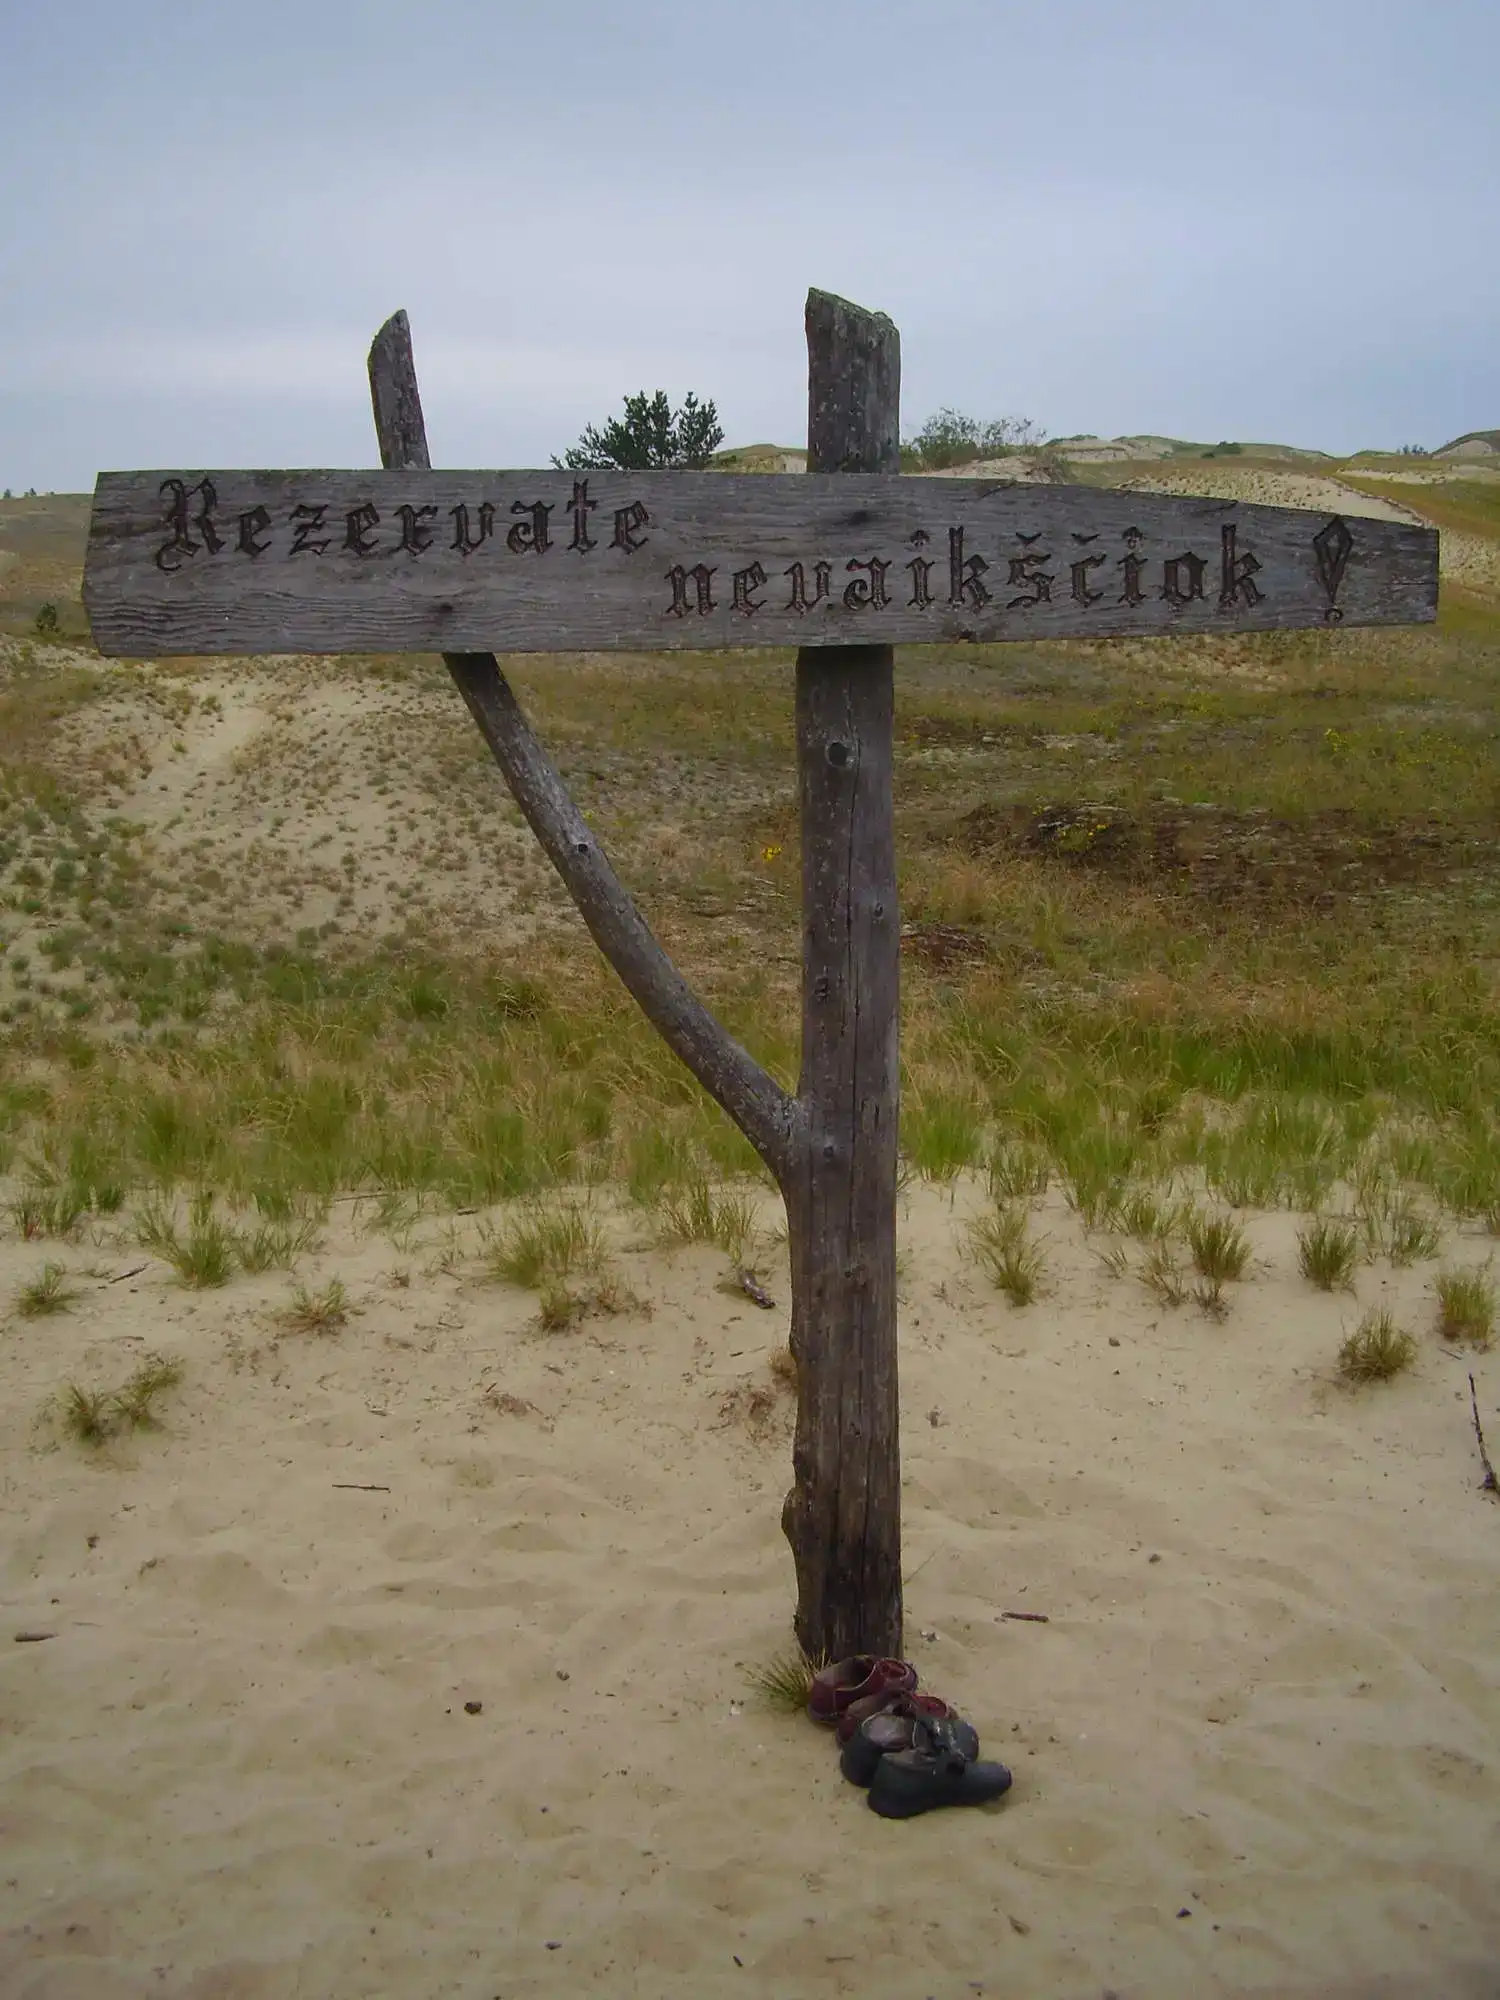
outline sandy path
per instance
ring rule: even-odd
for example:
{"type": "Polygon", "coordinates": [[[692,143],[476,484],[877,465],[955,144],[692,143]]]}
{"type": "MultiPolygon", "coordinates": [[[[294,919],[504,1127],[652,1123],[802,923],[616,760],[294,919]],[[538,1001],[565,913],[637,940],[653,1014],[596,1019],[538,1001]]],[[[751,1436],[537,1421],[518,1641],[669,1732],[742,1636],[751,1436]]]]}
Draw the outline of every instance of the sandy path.
{"type": "MultiPolygon", "coordinates": [[[[904,1368],[909,1650],[1017,1773],[1003,1809],[889,1826],[867,1811],[818,1732],[747,1697],[741,1667],[786,1643],[791,1568],[776,1523],[788,1467],[785,1402],[753,1433],[724,1400],[765,1384],[784,1321],[716,1291],[710,1254],[625,1251],[624,1270],[652,1313],[539,1336],[527,1296],[442,1274],[341,1222],[305,1277],[342,1276],[361,1312],[338,1337],[274,1336],[266,1309],[288,1293],[284,1275],[188,1295],[121,1249],[65,1251],[69,1264],[104,1272],[65,1318],[9,1322],[0,1341],[4,1396],[0,1990],[15,2000],[547,1995],[1181,1996],[1478,1995],[1500,1952],[1496,1851],[1500,1510],[1478,1493],[1462,1361],[1428,1340],[1413,1378],[1356,1396],[1329,1386],[1325,1366],[1354,1309],[1296,1280],[1290,1218],[1252,1224],[1265,1264],[1222,1324],[1150,1306],[1138,1284],[1106,1278],[1061,1210],[1048,1215],[1057,1289],[1015,1313],[961,1263],[948,1202],[921,1190],[910,1204],[904,1368]],[[92,1459],[73,1443],[46,1450],[33,1414],[66,1375],[115,1382],[148,1344],[181,1354],[189,1371],[162,1431],[92,1459]],[[1045,1612],[1047,1625],[1002,1621],[1006,1608],[1045,1612]],[[534,1407],[505,1415],[485,1388],[534,1407]]],[[[1432,1268],[1362,1271],[1359,1291],[1425,1324],[1432,1268]]],[[[0,1248],[4,1293],[37,1265],[36,1245],[0,1248]]],[[[1449,1254],[1477,1262],[1487,1244],[1461,1238],[1449,1254]]]]}

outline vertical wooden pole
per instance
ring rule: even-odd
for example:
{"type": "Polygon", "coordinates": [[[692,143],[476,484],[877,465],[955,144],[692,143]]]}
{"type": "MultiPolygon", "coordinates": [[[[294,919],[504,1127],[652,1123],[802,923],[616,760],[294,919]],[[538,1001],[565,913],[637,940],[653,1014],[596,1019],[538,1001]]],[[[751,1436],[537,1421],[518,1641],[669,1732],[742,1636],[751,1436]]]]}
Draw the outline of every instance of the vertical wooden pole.
{"type": "MultiPolygon", "coordinates": [[[[807,1653],[836,1659],[860,1652],[900,1654],[902,1643],[899,1422],[895,1282],[895,1240],[899,1063],[899,929],[893,829],[893,650],[887,646],[800,649],[797,664],[796,720],[801,818],[803,921],[803,1027],[800,1142],[784,1183],[792,1267],[792,1347],[800,1383],[792,1487],[782,1512],[798,1581],[797,1636],[807,1653]]],[[[809,358],[809,473],[899,471],[899,336],[891,320],[817,291],[809,294],[806,317],[809,358]]]]}

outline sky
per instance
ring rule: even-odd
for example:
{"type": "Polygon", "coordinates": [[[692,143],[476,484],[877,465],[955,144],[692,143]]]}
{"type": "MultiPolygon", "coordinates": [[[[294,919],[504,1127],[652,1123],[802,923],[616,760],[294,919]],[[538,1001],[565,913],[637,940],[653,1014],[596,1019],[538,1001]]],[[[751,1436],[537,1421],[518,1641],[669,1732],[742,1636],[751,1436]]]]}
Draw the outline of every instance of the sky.
{"type": "Polygon", "coordinates": [[[434,464],[467,468],[542,466],[639,388],[713,397],[730,444],[806,439],[805,291],[813,285],[890,313],[902,333],[904,431],[944,404],[978,417],[1026,416],[1052,434],[1147,432],[1294,443],[1337,452],[1425,444],[1500,423],[1499,8],[1495,0],[1129,0],[442,0],[0,1],[0,488],[85,491],[101,469],[363,466],[377,463],[363,367],[370,337],[396,307],[409,312],[434,464]]]}

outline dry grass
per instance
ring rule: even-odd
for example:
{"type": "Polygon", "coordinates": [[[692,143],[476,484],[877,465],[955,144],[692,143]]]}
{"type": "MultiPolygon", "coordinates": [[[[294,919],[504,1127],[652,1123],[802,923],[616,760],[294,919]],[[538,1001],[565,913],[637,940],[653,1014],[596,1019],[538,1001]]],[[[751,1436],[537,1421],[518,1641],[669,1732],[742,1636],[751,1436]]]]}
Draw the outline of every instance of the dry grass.
{"type": "Polygon", "coordinates": [[[179,1385],[183,1376],[183,1365],[176,1359],[154,1354],[145,1356],[126,1382],[113,1391],[86,1387],[76,1382],[67,1383],[54,1404],[54,1412],[64,1434],[83,1444],[95,1447],[134,1430],[157,1428],[159,1420],[156,1406],[160,1398],[179,1385]]]}
{"type": "Polygon", "coordinates": [[[1338,1352],[1337,1363],[1339,1373],[1348,1383],[1357,1385],[1389,1380],[1411,1367],[1417,1357],[1417,1342],[1410,1333],[1398,1327],[1391,1313],[1384,1309],[1373,1309],[1364,1315],[1355,1330],[1346,1337],[1338,1352]]]}
{"type": "Polygon", "coordinates": [[[51,1262],[45,1263],[37,1276],[19,1288],[14,1301],[14,1310],[19,1317],[32,1318],[54,1315],[68,1310],[79,1296],[78,1288],[70,1284],[64,1266],[51,1262]]]}
{"type": "Polygon", "coordinates": [[[1030,1236],[1028,1218],[1025,1209],[994,1207],[971,1220],[967,1230],[968,1250],[984,1273],[1015,1307],[1027,1306],[1035,1300],[1045,1270],[1045,1260],[1040,1244],[1030,1236]]]}
{"type": "Polygon", "coordinates": [[[1358,1256],[1359,1238],[1354,1225],[1319,1217],[1298,1232],[1299,1267],[1303,1276],[1321,1290],[1351,1289],[1358,1256]]]}
{"type": "MultiPolygon", "coordinates": [[[[76,575],[85,514],[77,502],[0,506],[0,543],[22,553],[26,590],[0,603],[0,1153],[18,1233],[66,1239],[152,1190],[166,1222],[161,1247],[189,1285],[291,1262],[304,1226],[284,1204],[355,1191],[380,1204],[404,1258],[427,1211],[553,1199],[560,1188],[613,1178],[735,1257],[750,1219],[722,1213],[758,1171],[748,1146],[685,1079],[596,961],[431,659],[103,667],[84,645],[76,575]],[[174,1205],[200,1189],[216,1198],[200,1226],[174,1205]],[[44,603],[57,607],[57,646],[33,631],[44,603]]],[[[940,1183],[985,1160],[997,1202],[1030,1201],[1056,1179],[1085,1222],[1164,1243],[1173,1174],[1227,1203],[1318,1207],[1380,1150],[1383,1128],[1420,1135],[1363,1217],[1375,1252],[1404,1262],[1433,1254],[1443,1214],[1500,1221],[1500,1074],[1485,967],[1499,955],[1500,604],[1478,589],[1446,598],[1438,629],[994,648],[909,648],[903,655],[895,773],[905,938],[903,1042],[906,1164],[940,1183]]],[[[782,655],[525,661],[521,690],[606,843],[683,967],[733,1033],[785,1082],[796,1074],[799,889],[791,795],[792,702],[782,655]]],[[[1421,494],[1479,537],[1500,531],[1460,481],[1421,494]]],[[[533,1271],[532,1289],[579,1278],[533,1271]]]]}
{"type": "Polygon", "coordinates": [[[1493,1343],[1496,1308],[1495,1285],[1487,1271],[1440,1271],[1435,1280],[1438,1308],[1438,1335],[1444,1340],[1467,1345],[1480,1350],[1488,1350],[1493,1343]]]}
{"type": "Polygon", "coordinates": [[[789,1715],[805,1715],[814,1676],[827,1662],[823,1659],[811,1660],[799,1649],[777,1654],[764,1662],[751,1665],[745,1669],[747,1683],[752,1691],[777,1712],[789,1715]]]}
{"type": "Polygon", "coordinates": [[[348,1322],[351,1309],[346,1288],[340,1280],[332,1279],[320,1291],[312,1292],[300,1283],[295,1287],[291,1301],[278,1315],[279,1322],[287,1332],[314,1335],[326,1335],[341,1331],[348,1322]]]}

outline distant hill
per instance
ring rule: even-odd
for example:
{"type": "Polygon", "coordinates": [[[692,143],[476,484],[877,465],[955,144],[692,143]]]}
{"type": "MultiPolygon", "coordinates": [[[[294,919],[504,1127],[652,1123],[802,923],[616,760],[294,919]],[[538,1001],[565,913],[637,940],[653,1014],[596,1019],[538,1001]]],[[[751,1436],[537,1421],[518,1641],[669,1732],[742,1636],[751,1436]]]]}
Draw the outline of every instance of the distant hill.
{"type": "Polygon", "coordinates": [[[1500,430],[1479,430],[1464,434],[1438,449],[1432,456],[1447,459],[1486,459],[1500,454],[1500,430]]]}

